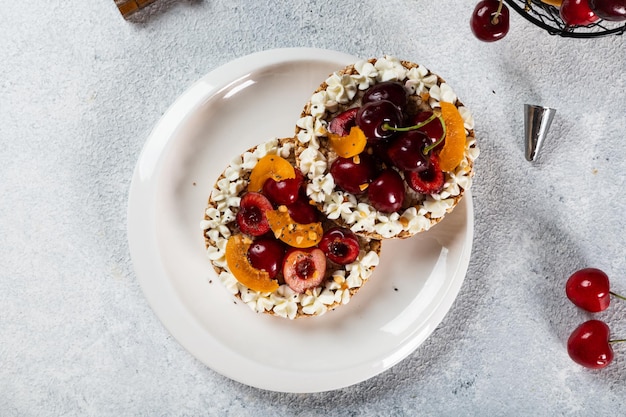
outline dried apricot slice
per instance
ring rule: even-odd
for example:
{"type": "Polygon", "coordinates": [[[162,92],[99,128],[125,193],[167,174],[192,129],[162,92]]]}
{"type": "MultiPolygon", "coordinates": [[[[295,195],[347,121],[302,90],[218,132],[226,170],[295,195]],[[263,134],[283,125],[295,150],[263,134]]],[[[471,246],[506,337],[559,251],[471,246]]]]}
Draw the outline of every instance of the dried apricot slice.
{"type": "Polygon", "coordinates": [[[305,224],[300,224],[294,221],[289,214],[288,209],[284,206],[280,206],[277,210],[273,210],[266,213],[268,221],[275,237],[292,247],[299,248],[308,248],[317,245],[320,241],[323,235],[323,228],[321,222],[317,222],[305,224]]]}
{"type": "Polygon", "coordinates": [[[328,136],[330,143],[332,149],[336,152],[339,157],[348,158],[358,155],[364,150],[367,143],[367,138],[361,129],[356,126],[352,126],[347,136],[341,136],[328,131],[328,136]]]}
{"type": "Polygon", "coordinates": [[[466,141],[464,122],[457,108],[453,103],[441,102],[441,110],[446,132],[445,142],[439,156],[440,167],[442,171],[451,171],[458,166],[463,159],[466,141]]]}
{"type": "Polygon", "coordinates": [[[237,234],[230,237],[226,244],[225,255],[227,264],[231,272],[238,281],[245,286],[254,291],[265,292],[272,292],[279,287],[278,281],[270,279],[269,273],[255,268],[250,263],[247,254],[252,241],[242,235],[237,234]]]}
{"type": "Polygon", "coordinates": [[[277,155],[270,154],[265,156],[260,159],[252,170],[249,178],[248,191],[253,191],[257,192],[262,190],[263,185],[268,178],[272,178],[276,181],[295,178],[295,170],[289,161],[277,155]]]}

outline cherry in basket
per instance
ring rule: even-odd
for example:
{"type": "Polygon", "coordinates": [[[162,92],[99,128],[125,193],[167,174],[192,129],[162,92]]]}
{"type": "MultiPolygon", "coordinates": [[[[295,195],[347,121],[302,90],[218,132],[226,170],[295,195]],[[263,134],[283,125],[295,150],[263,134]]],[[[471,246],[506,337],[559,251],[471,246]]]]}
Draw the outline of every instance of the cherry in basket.
{"type": "Polygon", "coordinates": [[[597,15],[592,11],[588,0],[563,0],[559,12],[560,16],[565,24],[569,26],[584,26],[593,23],[599,19],[597,15]]]}
{"type": "Polygon", "coordinates": [[[610,21],[626,21],[626,0],[589,0],[589,6],[595,15],[602,19],[610,21]]]}

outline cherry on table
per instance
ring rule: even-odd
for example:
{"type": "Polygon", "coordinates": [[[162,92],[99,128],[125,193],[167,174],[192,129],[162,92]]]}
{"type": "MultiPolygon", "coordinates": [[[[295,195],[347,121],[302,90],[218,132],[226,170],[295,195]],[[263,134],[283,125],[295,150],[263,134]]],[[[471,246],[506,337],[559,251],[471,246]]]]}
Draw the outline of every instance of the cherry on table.
{"type": "Polygon", "coordinates": [[[593,369],[598,369],[606,367],[613,361],[614,353],[611,344],[626,341],[626,339],[610,340],[610,328],[605,322],[598,320],[590,320],[583,323],[572,332],[567,343],[567,350],[571,359],[582,366],[593,369]]]}
{"type": "Polygon", "coordinates": [[[479,40],[486,42],[493,42],[501,39],[507,35],[510,26],[509,21],[509,11],[507,6],[503,4],[503,0],[481,0],[476,6],[470,20],[470,26],[473,33],[479,40]]]}
{"type": "Polygon", "coordinates": [[[610,284],[608,275],[600,269],[594,268],[584,268],[573,273],[568,279],[566,283],[566,295],[574,304],[583,309],[590,312],[598,312],[603,311],[609,307],[610,303],[610,295],[623,299],[624,297],[614,292],[610,291],[610,284]]]}

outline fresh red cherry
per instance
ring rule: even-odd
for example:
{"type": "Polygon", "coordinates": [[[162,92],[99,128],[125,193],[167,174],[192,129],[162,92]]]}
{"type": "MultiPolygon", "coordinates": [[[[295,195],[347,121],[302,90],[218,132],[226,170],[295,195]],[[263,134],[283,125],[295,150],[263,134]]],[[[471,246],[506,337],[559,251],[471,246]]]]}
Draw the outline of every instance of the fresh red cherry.
{"type": "Polygon", "coordinates": [[[626,0],[589,0],[589,8],[593,11],[595,15],[602,19],[610,21],[626,21],[626,0]]]}
{"type": "Polygon", "coordinates": [[[404,116],[400,109],[392,102],[387,100],[380,100],[367,103],[360,107],[356,117],[357,126],[361,129],[370,142],[374,142],[392,137],[396,132],[387,128],[387,126],[394,128],[399,127],[402,123],[404,116]]]}
{"type": "Polygon", "coordinates": [[[574,272],[568,279],[566,283],[566,295],[574,304],[583,309],[590,312],[599,312],[608,308],[610,304],[610,295],[623,299],[625,297],[610,291],[610,283],[607,274],[600,270],[595,268],[586,268],[574,272]]]}
{"type": "Polygon", "coordinates": [[[599,19],[590,8],[588,0],[563,0],[563,1],[559,9],[560,16],[567,26],[584,26],[593,23],[599,19]]]}
{"type": "Polygon", "coordinates": [[[251,264],[254,268],[268,272],[271,279],[275,278],[281,268],[285,251],[285,247],[282,242],[272,237],[262,237],[255,240],[250,246],[248,250],[248,258],[251,264]]]}
{"type": "Polygon", "coordinates": [[[405,198],[405,194],[404,181],[397,171],[391,168],[387,168],[381,172],[379,176],[372,182],[368,188],[368,197],[372,206],[377,210],[386,213],[393,213],[401,208],[405,198]]]}
{"type": "Polygon", "coordinates": [[[330,172],[336,184],[343,190],[357,195],[363,193],[377,174],[377,169],[373,157],[366,153],[361,153],[358,158],[337,158],[331,165],[330,172]]]}
{"type": "Polygon", "coordinates": [[[486,42],[493,42],[501,39],[508,33],[510,25],[509,22],[509,11],[507,6],[503,4],[503,0],[482,0],[476,6],[470,20],[470,26],[473,33],[479,40],[486,42]]]}
{"type": "Polygon", "coordinates": [[[292,219],[296,222],[300,224],[308,224],[317,222],[319,219],[319,213],[315,206],[309,203],[308,199],[302,196],[293,203],[286,206],[289,214],[292,219]]]}
{"type": "MultiPolygon", "coordinates": [[[[439,117],[433,118],[433,113],[430,111],[425,111],[418,113],[414,116],[413,121],[413,125],[419,125],[425,122],[427,123],[421,126],[418,130],[424,133],[431,139],[432,143],[438,142],[443,136],[444,132],[443,123],[439,117]]],[[[438,146],[434,148],[435,150],[441,147],[444,142],[442,141],[438,146]]]]}
{"type": "Polygon", "coordinates": [[[610,305],[609,282],[609,277],[602,271],[595,268],[586,268],[575,272],[568,278],[566,285],[566,295],[574,304],[583,309],[592,312],[599,312],[605,310],[610,305]]]}
{"type": "Polygon", "coordinates": [[[277,181],[272,178],[268,178],[263,185],[263,192],[275,205],[286,205],[294,203],[298,198],[300,189],[304,178],[301,172],[297,169],[294,170],[296,174],[295,178],[277,181]]]}
{"type": "Polygon", "coordinates": [[[263,192],[275,205],[291,204],[295,202],[298,198],[304,177],[300,171],[301,170],[295,169],[296,177],[278,181],[272,178],[268,178],[263,185],[263,192]]]}
{"type": "Polygon", "coordinates": [[[388,81],[379,83],[367,89],[362,98],[362,104],[365,104],[369,102],[385,100],[393,103],[402,111],[406,106],[408,102],[408,93],[402,84],[398,82],[388,81]]]}
{"type": "Polygon", "coordinates": [[[605,322],[598,320],[590,320],[583,323],[572,332],[567,343],[567,350],[571,359],[582,366],[593,369],[599,369],[608,366],[612,361],[614,357],[614,353],[611,344],[626,341],[625,339],[615,340],[610,340],[610,331],[609,327],[605,322]]]}
{"type": "Polygon", "coordinates": [[[394,139],[387,149],[387,153],[394,165],[403,171],[421,172],[427,169],[429,165],[430,157],[424,150],[427,146],[433,143],[426,134],[418,130],[411,130],[413,131],[404,132],[394,139]]]}

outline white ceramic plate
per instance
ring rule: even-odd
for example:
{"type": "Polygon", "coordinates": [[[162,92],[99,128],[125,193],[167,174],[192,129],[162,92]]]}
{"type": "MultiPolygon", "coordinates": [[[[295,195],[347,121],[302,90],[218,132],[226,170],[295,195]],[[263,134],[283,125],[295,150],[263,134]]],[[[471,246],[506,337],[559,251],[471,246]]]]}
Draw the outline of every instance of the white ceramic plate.
{"type": "Polygon", "coordinates": [[[131,256],[139,282],[149,303],[167,329],[187,350],[212,369],[236,381],[263,389],[286,392],[314,392],[336,389],[363,381],[391,367],[413,352],[434,330],[451,306],[464,279],[470,257],[473,234],[473,213],[471,195],[467,194],[455,211],[431,230],[408,240],[383,242],[381,263],[368,282],[350,303],[320,317],[292,321],[254,312],[229,294],[218,280],[206,257],[200,224],[208,194],[215,180],[232,158],[258,143],[274,137],[291,136],[302,107],[317,86],[334,70],[356,61],[356,57],[332,51],[304,48],[266,51],[243,57],[214,70],[192,86],[173,104],[153,130],[139,158],[131,184],[128,213],[128,234],[131,256]]]}

